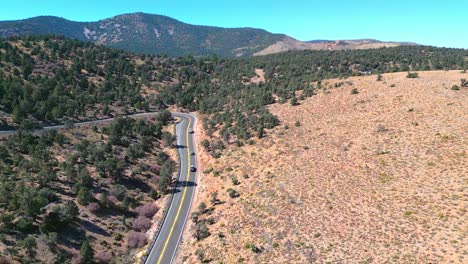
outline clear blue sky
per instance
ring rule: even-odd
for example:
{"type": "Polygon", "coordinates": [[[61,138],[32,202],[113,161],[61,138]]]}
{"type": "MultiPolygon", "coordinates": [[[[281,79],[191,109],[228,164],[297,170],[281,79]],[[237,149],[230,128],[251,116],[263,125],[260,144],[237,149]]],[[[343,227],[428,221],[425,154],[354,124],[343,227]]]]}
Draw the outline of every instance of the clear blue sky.
{"type": "Polygon", "coordinates": [[[253,27],[262,28],[275,33],[284,33],[301,40],[324,39],[344,39],[373,38],[381,40],[408,41],[431,45],[453,47],[468,48],[468,0],[276,0],[237,0],[231,1],[217,0],[64,0],[0,0],[0,20],[21,19],[41,15],[54,15],[77,21],[94,21],[124,13],[141,12],[166,15],[187,23],[227,27],[253,27]]]}

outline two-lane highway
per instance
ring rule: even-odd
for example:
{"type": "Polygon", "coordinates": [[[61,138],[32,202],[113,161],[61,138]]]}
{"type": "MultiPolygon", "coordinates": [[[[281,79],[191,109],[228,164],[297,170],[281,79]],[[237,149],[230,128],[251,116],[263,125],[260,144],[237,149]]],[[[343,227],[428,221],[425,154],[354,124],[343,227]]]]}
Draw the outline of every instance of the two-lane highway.
{"type": "Polygon", "coordinates": [[[182,237],[185,225],[188,218],[196,184],[196,178],[197,172],[191,171],[190,166],[192,165],[197,169],[196,155],[190,155],[196,151],[192,132],[197,119],[193,115],[181,113],[174,113],[173,116],[180,120],[176,123],[177,149],[180,159],[180,169],[172,200],[160,231],[155,242],[149,250],[148,256],[145,263],[152,264],[168,264],[172,263],[175,257],[180,240],[182,237]]]}

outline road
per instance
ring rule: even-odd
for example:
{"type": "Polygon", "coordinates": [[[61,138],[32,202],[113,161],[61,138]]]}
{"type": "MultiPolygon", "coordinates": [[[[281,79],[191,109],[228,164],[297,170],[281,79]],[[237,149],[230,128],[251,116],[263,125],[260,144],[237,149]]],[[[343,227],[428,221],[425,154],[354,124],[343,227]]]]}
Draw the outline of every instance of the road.
{"type": "MultiPolygon", "coordinates": [[[[78,122],[73,124],[73,126],[80,126],[96,124],[100,124],[109,122],[115,119],[113,118],[105,118],[107,119],[103,119],[88,121],[78,122]]],[[[141,117],[155,115],[159,113],[160,112],[146,112],[144,113],[131,114],[124,116],[118,116],[121,117],[141,117]]],[[[57,129],[65,128],[68,126],[64,125],[55,125],[51,126],[46,126],[36,130],[38,132],[46,130],[50,130],[57,129]]],[[[3,130],[5,131],[0,131],[0,135],[11,135],[16,133],[18,131],[14,130],[3,130]]]]}
{"type": "MultiPolygon", "coordinates": [[[[163,224],[149,252],[145,263],[158,264],[165,264],[172,263],[176,254],[179,242],[182,237],[184,229],[189,213],[195,190],[197,172],[190,172],[190,165],[194,165],[197,169],[197,164],[196,155],[191,155],[191,151],[196,154],[193,133],[190,133],[194,128],[196,117],[190,114],[182,113],[172,113],[174,117],[179,120],[176,124],[176,134],[177,138],[176,145],[180,160],[180,169],[176,184],[174,189],[171,203],[164,219],[163,224]]],[[[114,118],[75,123],[74,126],[79,126],[106,123],[112,121],[114,118]]],[[[65,125],[55,125],[53,126],[47,126],[35,131],[37,132],[48,130],[65,128],[65,125]]],[[[157,114],[157,112],[148,112],[129,115],[127,117],[151,116],[157,114]]],[[[0,131],[0,135],[11,135],[16,133],[16,130],[9,130],[5,131],[0,131]]]]}
{"type": "Polygon", "coordinates": [[[197,169],[197,164],[196,155],[191,155],[191,153],[196,151],[194,143],[193,134],[190,133],[193,129],[196,119],[193,115],[180,113],[173,113],[174,116],[180,120],[176,126],[177,144],[177,149],[180,159],[180,167],[179,174],[171,203],[165,218],[161,229],[156,239],[149,252],[145,263],[152,264],[167,264],[172,263],[176,254],[179,242],[183,234],[184,229],[189,213],[196,185],[196,178],[197,172],[190,172],[190,165],[194,165],[197,169]]]}

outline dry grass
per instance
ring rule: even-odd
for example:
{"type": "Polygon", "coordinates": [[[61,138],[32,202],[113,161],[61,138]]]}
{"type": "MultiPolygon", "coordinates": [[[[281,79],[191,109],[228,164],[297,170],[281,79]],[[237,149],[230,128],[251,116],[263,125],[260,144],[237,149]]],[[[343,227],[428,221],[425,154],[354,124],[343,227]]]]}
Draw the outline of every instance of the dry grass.
{"type": "Polygon", "coordinates": [[[265,55],[294,50],[345,50],[368,49],[376,49],[384,47],[395,47],[403,45],[412,45],[411,43],[389,42],[375,42],[372,40],[343,40],[329,41],[317,43],[311,43],[299,41],[290,37],[285,37],[277,42],[254,54],[256,56],[265,55]]]}
{"type": "Polygon", "coordinates": [[[200,248],[204,253],[204,259],[229,263],[336,263],[387,263],[466,263],[468,259],[467,223],[466,219],[468,170],[467,158],[468,104],[468,90],[453,91],[449,88],[466,75],[455,71],[420,72],[418,79],[407,79],[405,73],[384,74],[381,82],[376,82],[376,76],[349,78],[340,88],[333,88],[335,83],[344,80],[330,80],[319,94],[302,102],[300,106],[274,104],[270,109],[282,120],[282,125],[269,132],[267,137],[257,141],[255,145],[229,149],[222,158],[215,160],[202,153],[204,170],[212,166],[217,173],[201,174],[197,202],[205,201],[208,205],[212,193],[217,191],[223,204],[216,205],[213,213],[216,223],[208,227],[212,235],[201,242],[196,242],[187,235],[181,250],[179,258],[191,263],[200,262],[194,252],[200,248]],[[238,198],[228,198],[226,188],[234,188],[242,195],[238,198]],[[262,250],[256,254],[245,246],[251,243],[262,250]],[[233,187],[232,175],[240,180],[240,185],[233,187]],[[350,94],[353,88],[358,90],[359,94],[350,94]],[[299,119],[301,126],[294,125],[299,119]]]}

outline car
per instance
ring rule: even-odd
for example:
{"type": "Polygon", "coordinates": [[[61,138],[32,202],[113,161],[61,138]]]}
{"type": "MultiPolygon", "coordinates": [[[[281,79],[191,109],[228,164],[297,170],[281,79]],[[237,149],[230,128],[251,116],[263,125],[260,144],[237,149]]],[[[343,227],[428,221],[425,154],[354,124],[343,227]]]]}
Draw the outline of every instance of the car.
{"type": "Polygon", "coordinates": [[[195,152],[192,151],[191,154],[192,156],[195,155],[195,152]]]}
{"type": "Polygon", "coordinates": [[[190,166],[190,171],[193,172],[197,171],[196,170],[196,167],[193,165],[190,166]]]}
{"type": "Polygon", "coordinates": [[[190,134],[194,134],[194,130],[190,130],[189,132],[190,134]]]}

